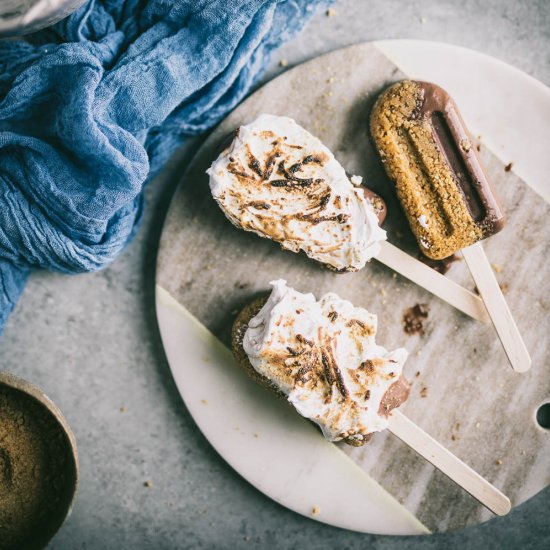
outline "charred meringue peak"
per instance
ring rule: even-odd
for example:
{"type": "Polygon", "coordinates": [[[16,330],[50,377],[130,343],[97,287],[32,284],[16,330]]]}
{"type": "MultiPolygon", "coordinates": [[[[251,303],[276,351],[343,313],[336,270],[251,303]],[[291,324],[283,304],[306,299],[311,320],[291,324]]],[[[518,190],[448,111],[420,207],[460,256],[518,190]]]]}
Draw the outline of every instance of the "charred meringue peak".
{"type": "Polygon", "coordinates": [[[301,415],[317,423],[328,440],[337,441],[347,438],[360,438],[388,427],[388,411],[404,402],[408,395],[408,385],[402,376],[403,366],[407,357],[407,351],[403,347],[391,352],[376,344],[377,317],[362,308],[356,307],[332,293],[325,294],[318,302],[312,294],[303,294],[287,286],[283,279],[271,282],[273,289],[267,302],[256,316],[251,319],[244,336],[243,347],[254,369],[278,388],[301,415]]]}
{"type": "Polygon", "coordinates": [[[336,270],[355,271],[364,267],[365,263],[378,254],[380,247],[379,242],[386,239],[385,231],[379,227],[377,217],[371,203],[365,197],[361,189],[350,182],[344,169],[328,148],[291,118],[264,114],[252,122],[239,128],[232,142],[213,163],[209,170],[211,192],[227,217],[234,225],[280,243],[283,248],[296,252],[302,250],[310,257],[336,270]]]}

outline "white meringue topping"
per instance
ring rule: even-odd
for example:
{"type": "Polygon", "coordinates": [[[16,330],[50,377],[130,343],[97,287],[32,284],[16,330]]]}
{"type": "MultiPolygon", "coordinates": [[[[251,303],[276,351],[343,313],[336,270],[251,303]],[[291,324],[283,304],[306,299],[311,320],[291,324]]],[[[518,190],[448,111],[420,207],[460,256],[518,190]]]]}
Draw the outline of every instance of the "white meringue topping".
{"type": "Polygon", "coordinates": [[[302,250],[309,256],[335,269],[353,271],[360,269],[381,250],[379,242],[386,239],[385,231],[379,227],[377,217],[370,201],[366,199],[361,189],[351,184],[344,169],[329,150],[316,138],[290,118],[263,114],[250,124],[240,127],[231,145],[223,151],[208,170],[212,194],[226,215],[236,226],[279,242],[284,248],[297,252],[302,250]]]}
{"type": "Polygon", "coordinates": [[[391,386],[400,379],[408,351],[402,348],[390,352],[375,343],[377,317],[362,308],[356,307],[332,293],[325,294],[318,302],[312,294],[303,294],[287,286],[285,280],[272,281],[273,290],[267,302],[256,316],[251,319],[244,336],[243,347],[252,365],[258,373],[274,383],[301,415],[312,420],[320,426],[326,438],[333,441],[384,430],[388,425],[384,397],[391,386]]]}

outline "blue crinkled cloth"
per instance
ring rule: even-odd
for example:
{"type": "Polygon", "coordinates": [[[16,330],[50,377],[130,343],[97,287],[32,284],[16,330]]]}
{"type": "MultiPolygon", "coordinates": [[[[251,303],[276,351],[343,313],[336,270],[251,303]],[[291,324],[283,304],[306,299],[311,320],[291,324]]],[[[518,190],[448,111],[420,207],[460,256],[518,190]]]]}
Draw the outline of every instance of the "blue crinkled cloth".
{"type": "Polygon", "coordinates": [[[144,183],[185,139],[213,126],[245,96],[263,69],[272,51],[299,31],[315,9],[327,6],[332,0],[91,0],[75,13],[53,27],[23,40],[0,40],[0,332],[21,291],[31,268],[44,268],[70,273],[95,270],[111,262],[130,241],[139,222],[144,183]]]}

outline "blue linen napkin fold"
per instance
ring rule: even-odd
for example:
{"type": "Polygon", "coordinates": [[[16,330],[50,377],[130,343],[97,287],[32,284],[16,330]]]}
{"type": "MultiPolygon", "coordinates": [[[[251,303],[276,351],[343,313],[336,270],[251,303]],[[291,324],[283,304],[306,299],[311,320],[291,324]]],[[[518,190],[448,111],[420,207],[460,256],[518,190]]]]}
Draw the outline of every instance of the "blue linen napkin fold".
{"type": "Polygon", "coordinates": [[[0,41],[0,332],[22,289],[31,268],[43,268],[72,273],[96,270],[111,262],[131,240],[139,223],[144,184],[187,136],[198,134],[215,125],[245,96],[264,68],[272,51],[299,31],[315,10],[328,6],[333,0],[91,0],[67,19],[26,39],[0,41]]]}

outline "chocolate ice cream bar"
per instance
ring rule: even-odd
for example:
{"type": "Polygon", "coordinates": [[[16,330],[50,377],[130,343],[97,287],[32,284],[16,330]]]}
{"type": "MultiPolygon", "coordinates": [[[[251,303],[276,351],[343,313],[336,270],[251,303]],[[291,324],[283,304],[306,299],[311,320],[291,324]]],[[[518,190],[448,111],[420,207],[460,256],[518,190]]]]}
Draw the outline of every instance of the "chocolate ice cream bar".
{"type": "Polygon", "coordinates": [[[379,97],[373,109],[370,122],[371,134],[388,176],[395,182],[397,194],[423,253],[433,259],[442,259],[499,231],[504,225],[504,216],[481,164],[468,132],[455,103],[445,90],[434,84],[414,81],[402,81],[392,86],[379,97]]]}
{"type": "Polygon", "coordinates": [[[390,352],[376,343],[377,317],[332,293],[325,294],[319,301],[311,294],[303,294],[289,287],[284,280],[272,281],[273,290],[268,298],[259,298],[244,308],[235,320],[232,333],[232,347],[235,358],[248,375],[287,401],[302,415],[318,425],[326,438],[331,441],[343,441],[351,445],[360,446],[366,443],[374,433],[388,429],[495,513],[502,515],[510,511],[510,503],[507,497],[397,410],[409,397],[409,385],[402,373],[408,352],[401,347],[390,352]]]}
{"type": "Polygon", "coordinates": [[[259,298],[244,308],[233,325],[232,346],[236,359],[251,377],[289,402],[299,413],[317,424],[329,441],[343,441],[356,447],[366,443],[374,432],[384,430],[388,425],[388,415],[408,399],[410,386],[401,372],[408,353],[402,348],[390,352],[375,343],[377,324],[376,316],[361,308],[356,308],[333,293],[327,294],[317,302],[312,294],[303,294],[287,286],[284,280],[272,281],[273,289],[269,298],[259,298]]]}
{"type": "Polygon", "coordinates": [[[371,114],[370,125],[371,135],[387,174],[395,182],[397,194],[412,230],[424,254],[433,259],[443,259],[461,250],[511,364],[515,371],[524,372],[530,368],[531,359],[479,241],[503,229],[504,216],[482,167],[465,125],[456,105],[447,92],[435,84],[406,80],[394,84],[379,96],[371,114]]]}

